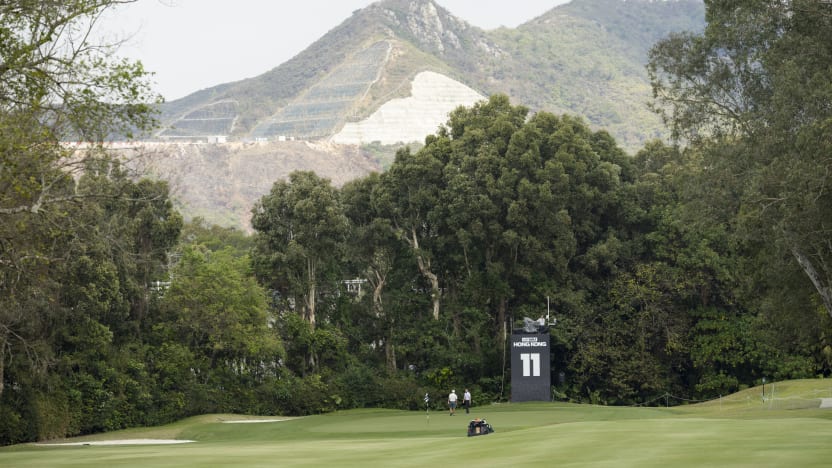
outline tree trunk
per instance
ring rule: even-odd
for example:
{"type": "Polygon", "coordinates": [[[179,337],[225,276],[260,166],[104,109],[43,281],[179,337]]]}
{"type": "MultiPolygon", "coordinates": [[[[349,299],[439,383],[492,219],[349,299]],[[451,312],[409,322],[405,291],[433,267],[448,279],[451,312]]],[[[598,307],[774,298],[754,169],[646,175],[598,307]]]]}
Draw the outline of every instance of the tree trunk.
{"type": "Polygon", "coordinates": [[[416,252],[417,264],[420,273],[431,283],[432,315],[435,321],[439,319],[440,309],[440,301],[441,293],[439,286],[438,276],[431,271],[431,266],[430,259],[426,259],[419,251],[419,247],[418,238],[414,227],[411,232],[412,238],[409,243],[416,252]]]}
{"type": "Polygon", "coordinates": [[[793,247],[792,252],[798,263],[802,268],[820,295],[828,314],[832,317],[832,287],[825,285],[822,279],[808,257],[803,254],[797,247],[793,247]]]}
{"type": "Polygon", "coordinates": [[[392,325],[391,326],[388,333],[387,339],[385,341],[385,348],[386,362],[387,368],[391,373],[396,371],[397,367],[394,340],[393,341],[394,333],[394,329],[392,325]]]}
{"type": "Polygon", "coordinates": [[[372,272],[372,276],[369,281],[373,287],[373,308],[376,318],[380,318],[384,316],[384,309],[382,299],[382,294],[386,283],[386,279],[378,270],[372,272]]]}
{"type": "Polygon", "coordinates": [[[6,332],[5,335],[0,342],[0,401],[2,401],[2,397],[4,388],[4,381],[5,359],[5,352],[8,341],[6,332]]]}
{"type": "Polygon", "coordinates": [[[438,277],[434,274],[428,271],[425,275],[431,282],[431,298],[433,306],[432,310],[433,320],[439,320],[440,308],[440,299],[441,293],[439,288],[438,277]]]}
{"type": "Polygon", "coordinates": [[[313,259],[309,258],[307,260],[307,293],[305,299],[305,317],[314,332],[316,321],[316,280],[315,263],[313,259]]]}
{"type": "Polygon", "coordinates": [[[499,343],[501,353],[505,354],[506,350],[506,339],[508,331],[506,320],[506,310],[507,306],[505,297],[498,300],[497,319],[497,342],[499,343]]]}
{"type": "MultiPolygon", "coordinates": [[[[369,276],[368,280],[373,287],[373,309],[375,317],[381,319],[385,316],[382,296],[383,290],[386,284],[386,274],[382,274],[378,269],[374,269],[369,276]]],[[[397,368],[394,341],[394,327],[391,322],[387,335],[384,340],[386,363],[386,367],[390,372],[394,372],[397,368]]]]}

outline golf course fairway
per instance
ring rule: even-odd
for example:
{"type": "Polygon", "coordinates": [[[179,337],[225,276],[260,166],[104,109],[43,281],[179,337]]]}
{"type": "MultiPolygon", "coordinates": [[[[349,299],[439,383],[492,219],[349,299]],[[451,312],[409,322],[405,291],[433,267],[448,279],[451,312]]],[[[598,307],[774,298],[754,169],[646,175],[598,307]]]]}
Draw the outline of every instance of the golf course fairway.
{"type": "Polygon", "coordinates": [[[832,379],[791,381],[767,385],[766,394],[758,387],[704,403],[670,407],[613,407],[559,403],[509,403],[475,406],[469,415],[459,411],[454,417],[443,411],[418,412],[378,409],[352,410],[299,418],[232,415],[202,415],[161,427],[126,430],[65,440],[0,448],[0,467],[189,466],[433,466],[530,466],[701,467],[705,466],[802,467],[824,467],[832,465],[832,408],[823,407],[832,397],[832,379]],[[476,417],[485,418],[497,432],[477,437],[466,437],[467,422],[476,417]],[[175,444],[161,443],[173,440],[192,442],[175,444]]]}

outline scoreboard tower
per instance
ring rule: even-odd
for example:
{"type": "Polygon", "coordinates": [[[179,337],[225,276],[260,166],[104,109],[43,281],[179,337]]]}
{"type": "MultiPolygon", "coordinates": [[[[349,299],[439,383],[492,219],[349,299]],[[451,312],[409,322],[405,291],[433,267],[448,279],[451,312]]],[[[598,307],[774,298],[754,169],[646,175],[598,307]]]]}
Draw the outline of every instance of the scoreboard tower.
{"type": "Polygon", "coordinates": [[[511,402],[538,401],[551,401],[550,339],[547,326],[544,332],[529,332],[521,330],[515,330],[511,336],[511,402]]]}

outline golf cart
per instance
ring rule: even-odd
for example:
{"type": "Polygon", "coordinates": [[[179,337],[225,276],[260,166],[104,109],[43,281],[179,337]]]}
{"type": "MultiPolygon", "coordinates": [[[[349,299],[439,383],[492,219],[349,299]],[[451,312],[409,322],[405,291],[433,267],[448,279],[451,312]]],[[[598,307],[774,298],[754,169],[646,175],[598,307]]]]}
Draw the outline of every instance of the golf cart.
{"type": "Polygon", "coordinates": [[[490,424],[488,424],[486,420],[477,418],[470,421],[467,434],[469,437],[488,434],[494,432],[494,430],[490,424]]]}

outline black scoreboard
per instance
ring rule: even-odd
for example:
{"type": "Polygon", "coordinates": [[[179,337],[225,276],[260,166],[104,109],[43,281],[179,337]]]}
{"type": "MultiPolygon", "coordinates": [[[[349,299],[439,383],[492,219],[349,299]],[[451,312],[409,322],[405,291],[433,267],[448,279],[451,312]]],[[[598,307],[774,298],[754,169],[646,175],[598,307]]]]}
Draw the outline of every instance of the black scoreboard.
{"type": "Polygon", "coordinates": [[[548,333],[512,333],[511,338],[511,402],[536,401],[551,401],[550,337],[548,333]]]}

